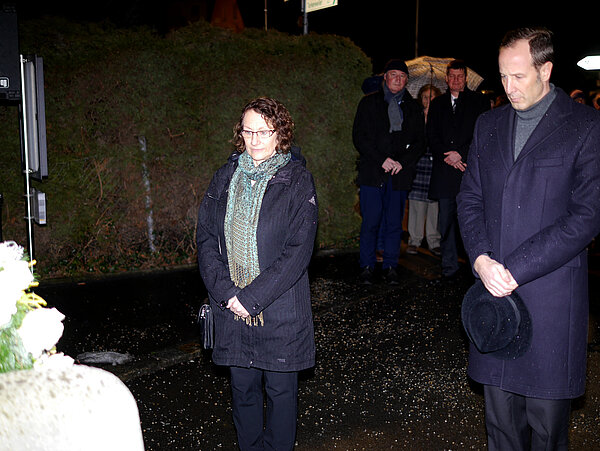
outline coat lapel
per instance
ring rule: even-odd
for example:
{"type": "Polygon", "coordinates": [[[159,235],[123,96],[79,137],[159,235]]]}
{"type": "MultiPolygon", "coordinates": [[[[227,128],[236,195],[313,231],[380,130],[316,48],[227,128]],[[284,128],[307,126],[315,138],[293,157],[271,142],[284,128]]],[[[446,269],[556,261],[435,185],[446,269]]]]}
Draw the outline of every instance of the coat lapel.
{"type": "Polygon", "coordinates": [[[499,116],[497,126],[498,143],[502,160],[507,170],[510,170],[514,163],[513,154],[514,156],[514,132],[515,116],[516,114],[512,107],[506,107],[506,114],[499,116]]]}
{"type": "Polygon", "coordinates": [[[540,121],[525,144],[517,160],[520,161],[537,148],[541,144],[551,139],[566,123],[565,117],[569,115],[572,110],[569,104],[565,103],[557,91],[557,96],[551,104],[544,116],[540,121]]]}

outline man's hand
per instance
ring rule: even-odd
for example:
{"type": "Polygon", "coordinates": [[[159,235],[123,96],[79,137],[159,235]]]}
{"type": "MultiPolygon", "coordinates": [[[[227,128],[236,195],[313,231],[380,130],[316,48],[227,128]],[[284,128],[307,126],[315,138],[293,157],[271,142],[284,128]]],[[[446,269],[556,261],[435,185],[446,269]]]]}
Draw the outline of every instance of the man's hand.
{"type": "Polygon", "coordinates": [[[247,318],[249,315],[248,311],[247,311],[237,298],[237,296],[235,296],[228,300],[227,308],[235,314],[243,318],[247,318]]]}
{"type": "Polygon", "coordinates": [[[475,261],[473,267],[477,273],[486,288],[493,296],[500,297],[506,296],[512,293],[518,286],[518,284],[513,277],[507,268],[487,255],[481,254],[475,261]]]}
{"type": "Polygon", "coordinates": [[[462,156],[458,152],[454,151],[444,152],[445,157],[444,162],[458,170],[464,172],[467,166],[462,160],[462,156]]]}
{"type": "Polygon", "coordinates": [[[402,165],[398,162],[388,157],[383,163],[382,166],[385,172],[391,172],[391,175],[395,175],[397,173],[401,170],[402,170],[402,165]]]}

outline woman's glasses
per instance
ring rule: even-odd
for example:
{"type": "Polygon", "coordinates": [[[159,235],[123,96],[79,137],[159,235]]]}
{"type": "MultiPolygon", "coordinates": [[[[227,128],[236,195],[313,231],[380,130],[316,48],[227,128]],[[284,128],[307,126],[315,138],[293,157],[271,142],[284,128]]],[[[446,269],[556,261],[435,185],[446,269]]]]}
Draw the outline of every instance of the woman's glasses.
{"type": "Polygon", "coordinates": [[[243,130],[242,129],[241,134],[244,138],[251,139],[256,134],[259,139],[266,139],[272,136],[275,132],[275,130],[263,130],[255,131],[247,130],[243,130]]]}

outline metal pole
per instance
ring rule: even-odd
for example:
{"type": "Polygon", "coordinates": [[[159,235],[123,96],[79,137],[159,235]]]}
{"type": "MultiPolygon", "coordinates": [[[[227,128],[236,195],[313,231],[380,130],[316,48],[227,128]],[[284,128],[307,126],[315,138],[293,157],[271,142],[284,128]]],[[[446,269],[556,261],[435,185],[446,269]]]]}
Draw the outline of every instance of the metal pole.
{"type": "Polygon", "coordinates": [[[416,0],[416,5],[415,34],[415,58],[419,57],[418,56],[418,44],[419,24],[419,0],[416,0]]]}
{"type": "Polygon", "coordinates": [[[267,0],[265,0],[264,3],[264,15],[265,31],[268,31],[267,23],[268,13],[267,0]]]}
{"type": "MultiPolygon", "coordinates": [[[[26,59],[20,54],[21,70],[22,103],[20,107],[21,111],[22,125],[22,140],[24,153],[23,157],[25,165],[24,171],[25,181],[26,213],[26,218],[28,241],[28,249],[30,260],[34,261],[34,243],[32,218],[31,192],[29,160],[28,145],[26,103],[27,92],[25,88],[25,67],[26,59]]],[[[33,266],[30,267],[32,274],[33,272],[33,266]]]]}
{"type": "Polygon", "coordinates": [[[308,17],[306,9],[306,0],[302,0],[303,23],[303,34],[306,35],[308,34],[308,17]]]}
{"type": "Polygon", "coordinates": [[[2,235],[2,221],[3,203],[3,196],[0,192],[0,242],[4,241],[3,240],[2,235]]]}

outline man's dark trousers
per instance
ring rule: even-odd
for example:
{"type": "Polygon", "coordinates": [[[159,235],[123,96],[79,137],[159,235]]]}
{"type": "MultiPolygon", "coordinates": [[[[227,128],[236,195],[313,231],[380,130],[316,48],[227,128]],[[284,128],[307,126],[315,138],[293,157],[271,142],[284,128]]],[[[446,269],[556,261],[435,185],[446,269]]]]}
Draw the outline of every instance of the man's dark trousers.
{"type": "Polygon", "coordinates": [[[505,391],[496,386],[484,385],[485,407],[485,417],[488,440],[488,450],[493,451],[518,450],[545,450],[568,451],[568,435],[571,401],[567,399],[552,400],[527,397],[505,391]],[[512,430],[510,434],[505,433],[512,430]]]}
{"type": "Polygon", "coordinates": [[[458,249],[460,244],[458,232],[457,207],[456,198],[441,198],[439,201],[439,229],[441,237],[440,243],[441,257],[442,275],[447,277],[451,276],[457,272],[459,268],[458,259],[458,249]]]}
{"type": "Polygon", "coordinates": [[[396,267],[398,262],[401,242],[404,208],[407,195],[407,191],[393,190],[391,178],[381,187],[376,187],[361,185],[360,190],[360,204],[362,219],[360,235],[360,250],[359,263],[361,268],[367,267],[374,268],[376,260],[376,251],[378,235],[382,221],[385,225],[385,232],[383,236],[383,268],[396,267]]]}

